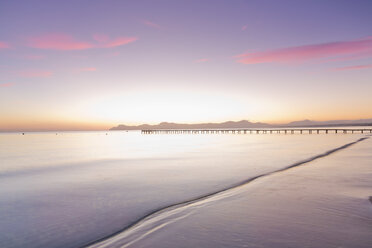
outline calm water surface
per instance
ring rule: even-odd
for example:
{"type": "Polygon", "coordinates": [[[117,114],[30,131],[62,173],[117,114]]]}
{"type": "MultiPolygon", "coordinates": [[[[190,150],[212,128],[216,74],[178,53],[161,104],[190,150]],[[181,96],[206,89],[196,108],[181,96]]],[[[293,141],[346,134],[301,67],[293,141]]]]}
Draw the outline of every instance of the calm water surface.
{"type": "Polygon", "coordinates": [[[364,135],[322,134],[296,134],[234,135],[230,134],[208,135],[142,135],[138,132],[62,132],[28,133],[24,135],[17,133],[0,133],[0,247],[80,247],[117,231],[156,209],[226,188],[253,176],[278,169],[314,156],[356,140],[364,135]]]}

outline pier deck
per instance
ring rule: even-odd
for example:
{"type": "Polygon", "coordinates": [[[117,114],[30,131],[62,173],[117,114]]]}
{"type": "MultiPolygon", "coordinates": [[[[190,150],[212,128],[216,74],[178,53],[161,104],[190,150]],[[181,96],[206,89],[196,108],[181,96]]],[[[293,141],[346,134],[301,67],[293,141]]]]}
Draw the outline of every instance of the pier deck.
{"type": "Polygon", "coordinates": [[[294,133],[301,134],[314,134],[312,133],[321,134],[319,133],[327,134],[331,133],[338,134],[340,133],[345,134],[352,134],[357,133],[361,134],[366,133],[372,133],[372,128],[370,129],[360,128],[356,129],[344,128],[279,128],[275,129],[161,129],[141,130],[141,134],[296,134],[294,133]]]}

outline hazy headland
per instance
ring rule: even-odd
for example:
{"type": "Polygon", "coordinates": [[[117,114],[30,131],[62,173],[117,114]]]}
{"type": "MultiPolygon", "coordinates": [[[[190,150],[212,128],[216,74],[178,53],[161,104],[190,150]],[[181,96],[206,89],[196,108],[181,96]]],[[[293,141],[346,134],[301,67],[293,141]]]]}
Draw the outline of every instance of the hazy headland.
{"type": "Polygon", "coordinates": [[[158,124],[152,125],[147,124],[137,125],[125,125],[121,124],[115,127],[113,127],[109,130],[135,130],[158,129],[204,129],[211,128],[209,129],[228,128],[268,128],[291,127],[315,127],[338,126],[372,126],[372,119],[359,119],[357,120],[341,120],[319,121],[304,120],[300,121],[295,121],[284,124],[274,124],[259,122],[252,122],[247,120],[235,121],[228,121],[220,123],[209,123],[187,124],[178,123],[164,122],[158,124]]]}

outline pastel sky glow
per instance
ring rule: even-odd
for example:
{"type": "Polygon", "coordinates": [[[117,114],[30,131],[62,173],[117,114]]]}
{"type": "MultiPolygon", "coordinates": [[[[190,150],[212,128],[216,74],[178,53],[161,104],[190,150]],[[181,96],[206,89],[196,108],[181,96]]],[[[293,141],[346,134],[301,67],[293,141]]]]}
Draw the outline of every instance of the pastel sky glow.
{"type": "Polygon", "coordinates": [[[5,49],[10,48],[9,44],[5,42],[0,41],[0,49],[5,49]]]}
{"type": "Polygon", "coordinates": [[[49,71],[26,70],[27,71],[21,71],[18,73],[20,77],[31,78],[44,78],[49,77],[53,75],[53,72],[49,71]]]}
{"type": "Polygon", "coordinates": [[[195,60],[196,63],[200,63],[209,61],[210,60],[206,58],[203,58],[195,60]]]}
{"type": "Polygon", "coordinates": [[[245,64],[270,63],[293,63],[304,62],[309,60],[316,59],[332,57],[340,57],[350,55],[358,55],[363,56],[370,57],[372,53],[372,37],[367,37],[367,38],[351,41],[342,41],[319,44],[291,47],[287,48],[268,51],[248,53],[236,56],[239,58],[238,62],[245,64]]]}
{"type": "Polygon", "coordinates": [[[361,65],[349,66],[334,68],[334,70],[339,71],[350,70],[354,70],[367,69],[372,68],[372,64],[368,65],[361,65]]]}
{"type": "Polygon", "coordinates": [[[100,43],[96,44],[91,42],[81,41],[74,39],[71,35],[63,34],[46,34],[36,37],[32,37],[28,39],[28,46],[35,48],[43,49],[62,50],[81,50],[95,48],[110,48],[125,45],[132,42],[136,41],[138,39],[135,37],[119,37],[115,39],[110,40],[108,36],[104,35],[97,35],[97,34],[92,37],[100,43]]]}
{"type": "Polygon", "coordinates": [[[146,20],[141,21],[147,26],[158,29],[162,28],[161,27],[160,25],[153,22],[146,20]]]}
{"type": "Polygon", "coordinates": [[[94,67],[88,67],[84,68],[81,68],[80,71],[94,71],[98,70],[94,67]]]}
{"type": "Polygon", "coordinates": [[[13,130],[87,130],[105,129],[121,124],[155,124],[163,121],[190,123],[246,120],[277,123],[306,119],[320,120],[372,118],[372,14],[372,2],[367,0],[345,1],[318,0],[308,1],[285,0],[281,1],[241,0],[231,1],[227,0],[149,1],[86,0],[76,1],[19,0],[15,1],[0,1],[0,131],[13,130]]]}
{"type": "Polygon", "coordinates": [[[0,87],[9,87],[13,85],[13,83],[2,83],[1,82],[0,87]]]}

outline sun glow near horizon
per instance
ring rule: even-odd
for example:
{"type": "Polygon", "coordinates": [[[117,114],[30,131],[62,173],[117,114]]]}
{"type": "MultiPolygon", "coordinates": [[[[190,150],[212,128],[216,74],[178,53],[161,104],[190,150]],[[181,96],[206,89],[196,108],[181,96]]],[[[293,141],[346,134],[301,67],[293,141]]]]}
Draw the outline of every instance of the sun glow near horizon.
{"type": "MultiPolygon", "coordinates": [[[[224,91],[201,89],[194,91],[184,88],[152,89],[133,89],[123,92],[107,92],[97,96],[93,96],[68,102],[51,112],[47,104],[37,112],[20,113],[4,119],[0,124],[0,130],[90,130],[106,130],[120,124],[130,125],[151,124],[158,124],[162,122],[169,122],[190,124],[201,123],[217,123],[221,122],[247,120],[253,122],[261,122],[273,124],[283,124],[293,121],[308,119],[319,121],[339,119],[343,120],[356,119],[369,111],[367,105],[353,112],[353,105],[346,105],[337,109],[328,109],[324,107],[323,111],[317,111],[314,116],[305,113],[314,113],[314,109],[321,109],[319,103],[309,104],[305,107],[301,105],[294,105],[286,101],[279,101],[275,98],[271,98],[253,91],[249,92],[224,91]],[[349,115],[344,115],[346,110],[349,115]],[[332,115],[328,114],[332,110],[332,115]]],[[[365,115],[366,120],[372,116],[365,115]]]]}
{"type": "Polygon", "coordinates": [[[140,92],[127,92],[123,94],[112,95],[95,100],[91,103],[84,103],[89,105],[89,111],[86,111],[87,106],[82,106],[82,111],[80,114],[93,119],[99,119],[103,121],[114,123],[141,124],[147,123],[154,124],[166,121],[171,122],[187,123],[210,122],[222,122],[228,120],[236,120],[243,117],[242,113],[250,117],[259,116],[265,105],[256,99],[252,98],[248,100],[235,95],[223,94],[216,92],[209,93],[207,92],[194,92],[187,90],[143,90],[140,92]]]}

